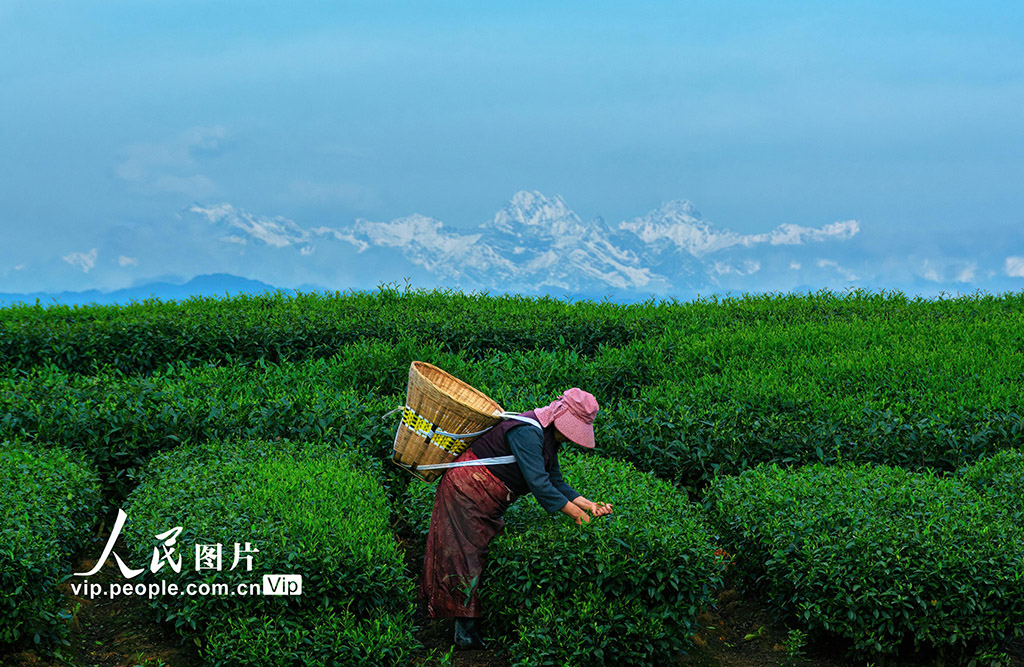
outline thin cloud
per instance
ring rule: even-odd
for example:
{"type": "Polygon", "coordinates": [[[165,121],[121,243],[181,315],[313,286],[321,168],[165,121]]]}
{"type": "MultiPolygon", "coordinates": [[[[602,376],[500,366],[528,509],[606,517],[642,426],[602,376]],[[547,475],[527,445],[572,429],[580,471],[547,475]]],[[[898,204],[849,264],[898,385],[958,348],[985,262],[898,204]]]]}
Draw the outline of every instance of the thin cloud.
{"type": "Polygon", "coordinates": [[[1007,276],[1024,278],[1024,257],[1016,256],[1010,256],[1005,259],[1004,266],[1004,272],[1007,276]]]}
{"type": "MultiPolygon", "coordinates": [[[[838,240],[843,241],[853,238],[860,230],[859,223],[855,220],[829,223],[820,228],[809,228],[791,224],[782,224],[767,235],[767,241],[772,245],[801,245],[807,242],[821,242],[829,240],[838,240]]],[[[765,235],[755,235],[749,238],[757,239],[757,242],[763,242],[765,235]]]]}
{"type": "Polygon", "coordinates": [[[198,172],[200,168],[199,158],[218,152],[223,149],[227,135],[226,129],[221,126],[209,127],[195,127],[187,129],[176,137],[162,142],[140,143],[129,146],[124,150],[125,158],[115,166],[115,175],[122,180],[135,185],[144,191],[153,192],[184,194],[198,197],[209,196],[217,191],[217,185],[207,176],[198,172]]]}
{"type": "Polygon", "coordinates": [[[89,271],[95,267],[96,260],[98,256],[98,248],[92,248],[88,253],[74,252],[62,257],[62,260],[81,269],[85,273],[89,273],[89,271]]]}
{"type": "Polygon", "coordinates": [[[478,245],[481,234],[466,234],[446,229],[443,222],[423,215],[415,214],[388,222],[374,222],[360,219],[349,228],[341,229],[317,228],[317,234],[330,234],[335,239],[354,245],[360,253],[372,247],[387,247],[399,249],[409,261],[439,275],[456,278],[462,278],[467,270],[513,273],[515,269],[513,263],[497,254],[491,248],[478,245]]]}
{"type": "Polygon", "coordinates": [[[976,263],[972,262],[963,268],[961,270],[955,279],[958,282],[969,282],[973,281],[977,267],[976,263]]]}
{"type": "Polygon", "coordinates": [[[858,275],[853,271],[840,265],[836,261],[827,259],[818,259],[816,265],[820,268],[828,268],[833,270],[847,280],[854,281],[859,280],[858,275]]]}
{"type": "Polygon", "coordinates": [[[134,266],[138,266],[138,259],[130,257],[124,255],[120,255],[118,259],[118,263],[120,267],[134,266]]]}
{"type": "Polygon", "coordinates": [[[24,271],[26,268],[26,264],[20,264],[18,265],[9,267],[4,269],[0,272],[0,276],[6,277],[12,274],[12,273],[24,271]]]}
{"type": "Polygon", "coordinates": [[[250,238],[261,241],[267,245],[278,248],[293,246],[307,247],[311,240],[311,234],[292,220],[279,216],[272,218],[252,214],[242,210],[235,209],[232,205],[224,203],[210,206],[192,206],[188,210],[204,217],[211,223],[224,227],[233,232],[240,232],[221,237],[221,240],[234,243],[246,244],[250,238]]]}
{"type": "Polygon", "coordinates": [[[320,203],[341,203],[356,209],[365,210],[371,210],[380,205],[380,199],[376,191],[371,188],[351,183],[334,183],[303,181],[294,181],[290,184],[289,189],[293,195],[300,199],[320,203]]]}
{"type": "Polygon", "coordinates": [[[968,283],[974,280],[977,270],[977,263],[972,261],[936,259],[926,259],[921,262],[918,271],[918,275],[927,280],[938,283],[955,282],[968,283]]]}
{"type": "Polygon", "coordinates": [[[181,177],[170,175],[162,175],[152,181],[152,189],[164,192],[198,196],[206,194],[212,194],[217,191],[217,187],[213,181],[205,175],[199,174],[193,176],[181,177]]]}
{"type": "Polygon", "coordinates": [[[663,203],[660,207],[643,217],[620,223],[617,229],[633,233],[647,244],[655,244],[667,241],[679,249],[699,258],[735,246],[751,247],[763,244],[777,245],[802,245],[810,242],[845,241],[854,237],[861,229],[856,219],[830,223],[818,228],[810,228],[792,224],[783,224],[766,233],[741,235],[726,229],[720,229],[704,220],[690,201],[674,201],[663,203]]]}
{"type": "Polygon", "coordinates": [[[760,261],[746,260],[738,267],[728,263],[715,261],[712,266],[712,270],[719,275],[735,274],[740,276],[751,275],[759,271],[761,267],[760,261]]]}

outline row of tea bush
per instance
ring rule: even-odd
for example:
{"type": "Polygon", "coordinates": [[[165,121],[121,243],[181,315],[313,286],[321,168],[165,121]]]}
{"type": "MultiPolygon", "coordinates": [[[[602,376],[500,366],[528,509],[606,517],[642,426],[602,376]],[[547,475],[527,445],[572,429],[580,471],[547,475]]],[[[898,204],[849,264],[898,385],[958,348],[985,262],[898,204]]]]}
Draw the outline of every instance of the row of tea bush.
{"type": "Polygon", "coordinates": [[[7,383],[0,381],[0,437],[14,437],[75,448],[85,454],[102,475],[106,497],[113,502],[123,499],[134,485],[130,473],[140,469],[156,453],[188,444],[225,439],[266,439],[317,440],[361,446],[379,460],[384,458],[394,433],[394,422],[381,419],[399,400],[330,388],[323,374],[296,373],[294,367],[274,368],[273,373],[246,372],[246,380],[237,381],[224,372],[205,377],[202,371],[188,371],[185,377],[173,374],[144,378],[119,378],[69,375],[51,368],[34,371],[30,377],[7,383]]]}
{"type": "MultiPolygon", "coordinates": [[[[635,470],[630,464],[568,450],[558,458],[563,474],[576,490],[594,501],[613,504],[614,513],[578,526],[561,515],[551,516],[531,499],[520,499],[505,513],[506,529],[491,542],[486,573],[480,593],[489,632],[503,639],[515,665],[632,665],[667,664],[691,643],[699,613],[706,609],[721,581],[721,568],[699,507],[667,482],[635,470]]],[[[412,525],[425,534],[429,526],[436,484],[410,484],[405,511],[412,525]]]]}
{"type": "Polygon", "coordinates": [[[870,661],[907,651],[935,653],[948,664],[995,660],[1009,640],[1024,634],[1024,481],[1024,454],[1008,450],[967,468],[960,475],[943,477],[884,466],[818,464],[788,470],[775,465],[756,467],[737,476],[719,478],[708,491],[711,523],[719,529],[725,549],[736,554],[735,562],[746,586],[760,590],[784,618],[816,635],[843,639],[851,656],[870,661]]]}
{"type": "Polygon", "coordinates": [[[379,418],[404,402],[404,387],[411,360],[429,361],[476,386],[510,410],[519,411],[545,405],[568,386],[582,386],[598,396],[603,408],[595,425],[603,451],[697,492],[717,474],[734,474],[760,462],[794,463],[855,461],[950,471],[1003,448],[1024,445],[1024,409],[1014,391],[1014,375],[1024,360],[971,354],[969,347],[941,347],[949,357],[914,375],[897,370],[929,359],[904,353],[903,360],[880,367],[880,355],[866,359],[760,353],[717,374],[692,370],[682,362],[657,361],[658,344],[605,348],[589,358],[570,350],[505,352],[478,363],[434,345],[404,338],[394,345],[372,340],[347,345],[332,357],[280,364],[258,362],[218,367],[175,365],[147,376],[127,376],[111,369],[89,377],[46,366],[0,378],[0,436],[77,447],[94,462],[118,498],[130,489],[124,474],[144,464],[153,453],[185,443],[222,438],[319,439],[356,444],[376,458],[388,457],[395,421],[379,418]],[[981,379],[965,382],[968,371],[981,379]]]}
{"type": "MultiPolygon", "coordinates": [[[[180,574],[144,572],[141,582],[168,578],[183,586],[202,581],[235,584],[259,580],[263,574],[302,574],[303,590],[300,598],[200,597],[163,597],[151,602],[161,620],[172,622],[182,635],[198,641],[205,661],[211,665],[407,664],[416,646],[411,622],[412,582],[390,530],[386,495],[378,481],[380,471],[366,460],[327,445],[253,441],[184,446],[156,457],[143,471],[128,503],[129,524],[126,540],[139,564],[148,560],[156,536],[179,524],[178,544],[184,551],[193,545],[250,541],[260,545],[252,571],[196,572],[186,560],[180,574]]],[[[524,498],[507,513],[510,534],[496,541],[490,555],[485,596],[493,628],[515,628],[507,650],[520,664],[654,664],[673,658],[684,648],[720,579],[720,566],[697,507],[669,484],[610,459],[566,455],[564,469],[589,494],[621,506],[621,513],[580,527],[567,520],[552,520],[532,501],[524,498]],[[584,621],[550,627],[552,614],[588,614],[584,621]]],[[[414,483],[403,513],[425,532],[432,504],[434,485],[414,483]]]]}
{"type": "Polygon", "coordinates": [[[0,644],[12,649],[21,646],[35,646],[44,653],[59,656],[66,643],[70,617],[64,606],[64,596],[59,586],[72,576],[72,556],[89,541],[105,509],[101,496],[99,475],[80,454],[61,448],[46,447],[18,441],[0,441],[0,561],[0,644]]]}
{"type": "Polygon", "coordinates": [[[182,562],[178,573],[168,567],[142,572],[138,581],[146,583],[162,580],[178,584],[180,592],[203,583],[228,585],[229,594],[158,596],[149,602],[158,620],[172,625],[180,635],[198,644],[205,665],[329,665],[346,664],[406,665],[419,645],[412,633],[412,583],[390,526],[391,509],[380,479],[380,464],[324,442],[215,441],[183,446],[155,457],[138,476],[139,483],[128,499],[125,540],[136,563],[147,563],[165,531],[180,528],[174,539],[182,562]],[[262,584],[264,575],[301,575],[301,595],[233,595],[239,585],[262,584]],[[222,545],[222,561],[199,565],[197,545],[222,545]],[[247,548],[256,549],[247,565],[242,557],[247,548]]]}
{"type": "MultiPolygon", "coordinates": [[[[786,621],[819,636],[842,639],[852,657],[869,661],[908,650],[937,652],[948,662],[996,654],[1024,625],[1024,453],[1009,449],[947,477],[872,465],[759,466],[736,476],[721,476],[708,491],[709,523],[720,535],[712,539],[700,508],[666,482],[592,453],[565,452],[561,461],[567,479],[587,496],[615,505],[616,513],[581,526],[549,516],[528,498],[515,503],[506,515],[509,530],[494,540],[482,594],[490,625],[518,664],[648,664],[666,662],[687,646],[698,616],[722,582],[722,564],[713,553],[721,545],[732,554],[739,585],[760,591],[786,621]]],[[[392,512],[379,463],[332,443],[277,441],[216,441],[186,446],[161,454],[135,475],[138,485],[127,500],[126,561],[145,566],[160,543],[155,537],[175,527],[181,572],[145,570],[136,583],[167,579],[180,585],[260,583],[263,574],[302,574],[301,597],[163,596],[150,601],[158,617],[198,644],[208,665],[235,665],[371,663],[404,665],[420,648],[412,633],[413,584],[391,530],[392,512]],[[225,546],[220,571],[199,571],[192,550],[200,544],[225,546]],[[231,544],[257,545],[252,570],[233,567],[231,544]]],[[[0,642],[58,651],[68,631],[58,584],[70,577],[71,556],[83,545],[103,512],[97,474],[74,452],[6,441],[0,449],[0,495],[9,521],[3,528],[0,642]]],[[[403,516],[423,534],[428,525],[435,485],[413,483],[401,498],[403,516]]]]}
{"type": "MultiPolygon", "coordinates": [[[[391,509],[379,463],[332,443],[248,440],[219,440],[185,445],[160,454],[131,476],[136,485],[125,503],[126,518],[121,534],[128,552],[116,553],[128,566],[142,570],[122,583],[146,586],[163,580],[185,591],[188,584],[258,585],[266,574],[301,574],[301,596],[203,595],[158,595],[148,601],[156,618],[198,645],[206,665],[317,665],[350,664],[405,665],[420,648],[413,634],[413,582],[391,529],[391,509]],[[217,568],[199,567],[197,545],[220,545],[217,568]],[[235,551],[252,557],[251,571],[242,557],[236,568],[235,551]]],[[[698,507],[666,482],[609,459],[578,455],[564,457],[566,474],[586,493],[617,505],[617,514],[580,527],[567,520],[553,520],[528,498],[518,502],[506,516],[512,530],[492,550],[485,603],[492,612],[493,626],[516,629],[508,648],[521,664],[648,664],[669,659],[684,648],[720,579],[720,568],[698,507]],[[586,614],[585,622],[551,626],[552,616],[586,614]]],[[[70,558],[101,514],[98,477],[72,452],[5,444],[3,480],[19,479],[22,493],[5,496],[5,510],[23,519],[6,529],[24,554],[3,569],[23,593],[16,609],[2,617],[6,641],[33,631],[54,643],[66,635],[67,619],[60,619],[58,581],[69,577],[70,558]],[[28,507],[27,498],[49,488],[50,504],[28,507]]],[[[403,513],[425,532],[435,486],[415,482],[403,513]]]]}
{"type": "Polygon", "coordinates": [[[793,326],[835,327],[841,331],[865,323],[908,332],[956,328],[1021,330],[1024,293],[969,296],[943,300],[911,299],[900,293],[857,290],[840,295],[826,290],[817,293],[750,295],[720,299],[714,296],[685,303],[652,300],[627,306],[613,303],[569,302],[543,297],[469,295],[448,291],[400,290],[384,286],[376,292],[242,295],[228,298],[193,298],[183,302],[151,300],[126,306],[66,306],[14,305],[0,309],[0,369],[23,370],[52,363],[67,371],[91,374],[108,367],[130,374],[145,374],[178,362],[227,364],[267,359],[274,362],[331,356],[342,346],[362,340],[397,341],[403,337],[432,342],[472,360],[484,360],[496,352],[573,349],[587,356],[604,347],[616,347],[670,335],[683,339],[704,336],[711,332],[771,330],[793,326]]]}

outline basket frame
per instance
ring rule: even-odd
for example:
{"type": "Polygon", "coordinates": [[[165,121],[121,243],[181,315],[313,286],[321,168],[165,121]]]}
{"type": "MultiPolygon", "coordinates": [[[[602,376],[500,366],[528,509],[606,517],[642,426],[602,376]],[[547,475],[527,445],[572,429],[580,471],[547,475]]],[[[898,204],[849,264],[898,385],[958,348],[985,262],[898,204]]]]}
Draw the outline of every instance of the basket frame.
{"type": "Polygon", "coordinates": [[[417,471],[418,466],[450,462],[468,448],[480,433],[498,423],[504,411],[497,402],[462,380],[427,362],[413,361],[410,366],[406,403],[394,438],[392,462],[423,481],[432,482],[443,474],[443,470],[417,471]],[[465,434],[470,437],[461,437],[456,434],[465,434]]]}

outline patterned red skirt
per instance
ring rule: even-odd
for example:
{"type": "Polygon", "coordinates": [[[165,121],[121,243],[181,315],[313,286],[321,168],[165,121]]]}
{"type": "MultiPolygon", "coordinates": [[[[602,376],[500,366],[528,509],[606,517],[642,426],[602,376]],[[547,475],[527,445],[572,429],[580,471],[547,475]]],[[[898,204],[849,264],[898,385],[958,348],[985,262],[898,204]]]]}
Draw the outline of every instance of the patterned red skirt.
{"type": "MultiPolygon", "coordinates": [[[[491,474],[484,465],[449,468],[438,483],[425,551],[424,570],[420,586],[420,596],[427,601],[428,616],[433,617],[481,617],[478,591],[490,541],[504,529],[503,513],[515,498],[503,483],[491,474]]],[[[456,461],[477,460],[477,456],[468,448],[456,461]]]]}

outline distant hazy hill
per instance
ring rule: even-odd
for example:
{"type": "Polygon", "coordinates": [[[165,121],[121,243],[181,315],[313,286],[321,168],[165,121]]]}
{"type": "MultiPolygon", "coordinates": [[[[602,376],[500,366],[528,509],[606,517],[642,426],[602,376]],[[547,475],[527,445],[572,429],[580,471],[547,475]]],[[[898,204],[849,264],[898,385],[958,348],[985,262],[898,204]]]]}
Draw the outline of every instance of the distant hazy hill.
{"type": "Polygon", "coordinates": [[[184,300],[192,296],[214,296],[235,295],[240,293],[257,294],[278,289],[271,285],[258,281],[227,274],[220,273],[198,276],[183,284],[175,284],[167,282],[154,282],[110,292],[102,292],[96,289],[78,292],[66,291],[58,293],[47,293],[41,292],[26,294],[0,293],[0,306],[8,306],[17,303],[33,304],[38,300],[40,304],[45,306],[55,304],[73,305],[98,304],[126,304],[133,301],[138,302],[154,297],[164,300],[184,300]]]}

